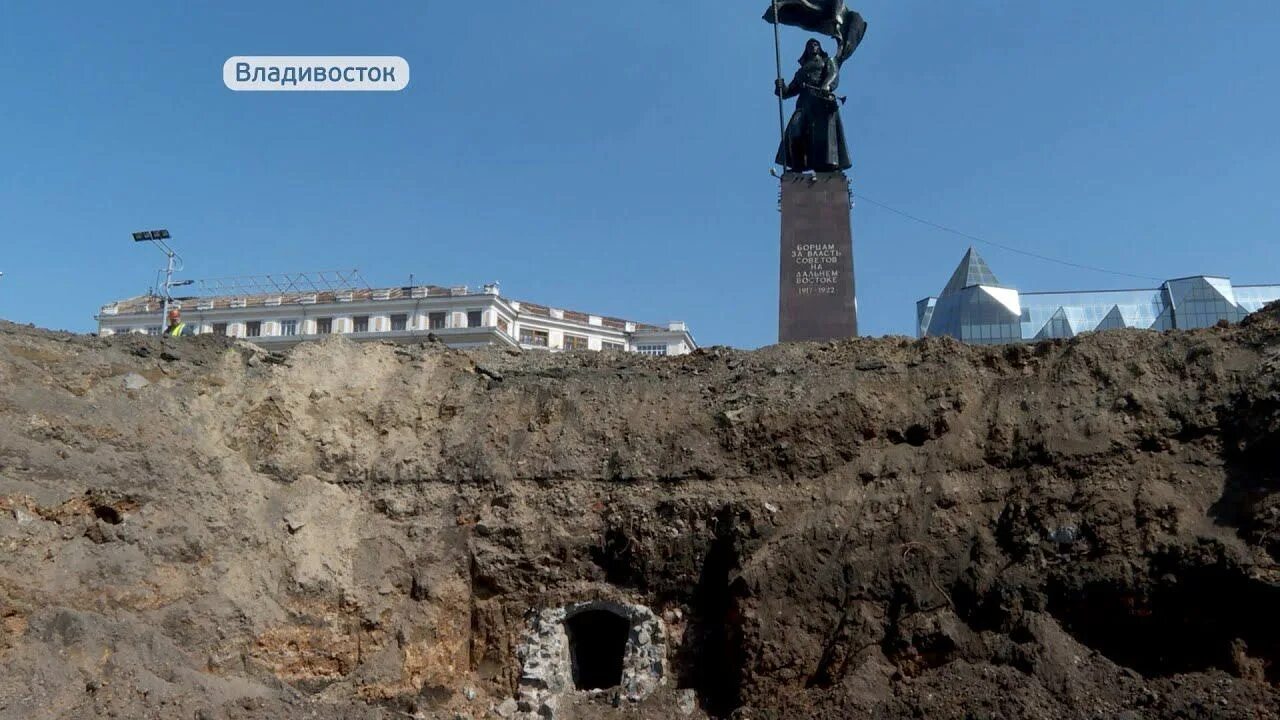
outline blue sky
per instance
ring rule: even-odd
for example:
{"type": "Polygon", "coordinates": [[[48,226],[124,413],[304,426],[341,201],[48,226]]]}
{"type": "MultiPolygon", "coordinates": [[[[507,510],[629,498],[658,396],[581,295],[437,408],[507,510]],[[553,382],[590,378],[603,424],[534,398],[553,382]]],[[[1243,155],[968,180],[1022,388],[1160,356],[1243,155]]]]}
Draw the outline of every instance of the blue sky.
{"type": "MultiPolygon", "coordinates": [[[[128,238],[131,230],[167,226],[186,259],[186,278],[358,267],[372,284],[500,282],[506,295],[557,306],[648,321],[687,320],[701,343],[756,347],[776,339],[778,224],[776,182],[768,174],[777,139],[772,32],[759,18],[766,1],[650,0],[646,2],[233,2],[3,3],[0,23],[0,318],[89,332],[99,304],[146,289],[164,257],[128,238]],[[402,93],[232,93],[221,84],[221,65],[231,55],[401,55],[413,67],[412,84],[402,93]]],[[[855,191],[913,214],[1034,252],[1161,278],[1203,273],[1229,274],[1236,282],[1279,282],[1280,68],[1273,41],[1280,33],[1280,2],[1259,0],[1209,4],[1160,0],[1041,2],[868,0],[857,5],[871,27],[843,79],[855,191]]],[[[969,243],[861,202],[853,219],[863,333],[911,334],[916,299],[939,291],[969,243]]],[[[1048,263],[978,245],[1000,279],[1026,290],[1131,287],[1138,281],[1048,263]]],[[[806,34],[784,32],[784,72],[792,72],[806,34]]]]}

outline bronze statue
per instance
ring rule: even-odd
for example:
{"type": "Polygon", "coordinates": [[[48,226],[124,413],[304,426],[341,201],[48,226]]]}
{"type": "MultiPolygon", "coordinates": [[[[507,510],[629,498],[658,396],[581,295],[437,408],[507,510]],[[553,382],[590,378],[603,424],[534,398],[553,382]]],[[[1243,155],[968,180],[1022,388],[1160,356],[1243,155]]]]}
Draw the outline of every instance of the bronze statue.
{"type": "Polygon", "coordinates": [[[789,171],[800,172],[804,171],[831,172],[848,169],[851,165],[839,110],[840,100],[834,93],[839,83],[839,66],[822,48],[818,40],[810,39],[799,62],[800,67],[789,85],[780,78],[776,80],[775,94],[784,99],[797,97],[796,108],[784,132],[775,161],[789,171]]]}
{"type": "Polygon", "coordinates": [[[773,0],[763,19],[774,24],[778,66],[775,94],[779,97],[779,121],[782,126],[782,99],[797,97],[796,108],[788,124],[782,127],[782,137],[775,161],[791,172],[837,172],[850,168],[851,164],[839,111],[844,99],[835,95],[842,65],[855,51],[863,38],[867,26],[861,15],[847,8],[843,0],[773,0]],[[799,62],[801,66],[789,84],[782,79],[780,48],[777,29],[778,25],[790,25],[831,36],[837,41],[836,58],[831,58],[816,38],[809,40],[799,62]]]}

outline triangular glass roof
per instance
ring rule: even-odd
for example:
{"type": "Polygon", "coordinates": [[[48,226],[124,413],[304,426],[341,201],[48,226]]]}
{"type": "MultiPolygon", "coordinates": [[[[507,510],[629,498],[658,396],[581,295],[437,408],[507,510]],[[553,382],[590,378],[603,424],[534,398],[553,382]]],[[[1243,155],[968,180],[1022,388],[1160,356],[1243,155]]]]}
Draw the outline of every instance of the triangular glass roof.
{"type": "Polygon", "coordinates": [[[940,295],[946,295],[954,293],[971,286],[980,285],[1000,287],[1000,283],[988,266],[974,248],[970,247],[940,295]]]}
{"type": "Polygon", "coordinates": [[[1096,327],[1095,329],[1099,331],[1104,330],[1125,328],[1130,326],[1118,305],[1112,307],[1108,313],[1096,327]]]}
{"type": "Polygon", "coordinates": [[[1067,339],[1075,336],[1077,330],[1072,326],[1066,307],[1059,307],[1036,335],[1036,339],[1067,339]]]}
{"type": "Polygon", "coordinates": [[[1235,296],[1233,287],[1231,281],[1225,278],[1204,277],[1205,281],[1210,287],[1214,288],[1223,299],[1235,306],[1235,296]]]}
{"type": "Polygon", "coordinates": [[[1016,289],[996,287],[985,285],[980,287],[979,291],[1002,305],[1007,311],[1013,315],[1016,320],[1021,314],[1021,307],[1019,295],[1016,289]]]}

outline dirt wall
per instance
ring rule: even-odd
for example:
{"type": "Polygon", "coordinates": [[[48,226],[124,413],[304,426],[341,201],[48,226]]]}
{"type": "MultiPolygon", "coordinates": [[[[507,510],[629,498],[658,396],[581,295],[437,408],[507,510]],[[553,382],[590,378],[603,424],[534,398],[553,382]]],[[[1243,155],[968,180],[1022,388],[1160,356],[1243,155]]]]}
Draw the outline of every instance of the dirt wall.
{"type": "Polygon", "coordinates": [[[551,711],[556,717],[939,718],[1280,718],[1280,481],[1280,323],[1266,311],[1238,327],[1181,333],[1107,332],[1063,342],[978,349],[948,340],[866,339],[739,352],[714,347],[679,359],[588,353],[551,354],[325,341],[279,355],[224,339],[88,338],[0,324],[0,718],[479,718],[511,714],[521,671],[517,650],[531,611],[596,601],[646,607],[662,620],[669,655],[664,686],[638,705],[605,693],[569,693],[551,711]]]}

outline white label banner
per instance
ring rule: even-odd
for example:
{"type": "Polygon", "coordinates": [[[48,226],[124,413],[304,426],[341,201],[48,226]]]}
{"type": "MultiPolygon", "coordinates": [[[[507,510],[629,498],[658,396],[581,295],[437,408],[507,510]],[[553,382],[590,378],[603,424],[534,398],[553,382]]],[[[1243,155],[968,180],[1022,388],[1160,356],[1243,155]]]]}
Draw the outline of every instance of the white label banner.
{"type": "Polygon", "coordinates": [[[223,64],[223,82],[232,91],[401,91],[409,84],[410,70],[406,60],[398,56],[233,56],[223,64]]]}

